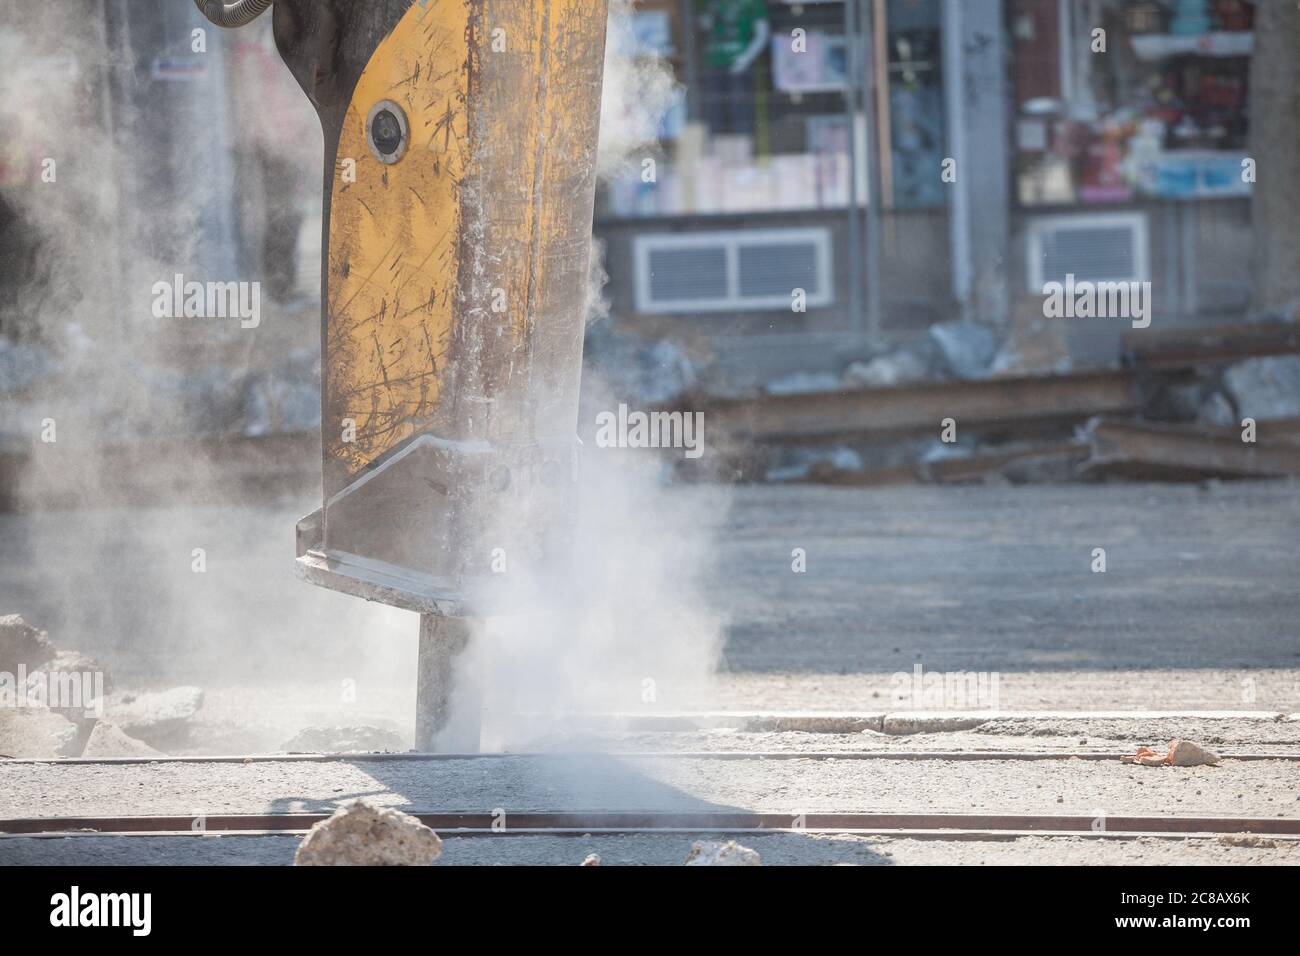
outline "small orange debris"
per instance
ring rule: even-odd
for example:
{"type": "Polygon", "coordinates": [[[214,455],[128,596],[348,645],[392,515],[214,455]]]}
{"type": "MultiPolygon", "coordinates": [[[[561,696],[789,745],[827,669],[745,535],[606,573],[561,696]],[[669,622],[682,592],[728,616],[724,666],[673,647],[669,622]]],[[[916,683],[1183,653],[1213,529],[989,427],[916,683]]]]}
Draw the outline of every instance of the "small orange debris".
{"type": "Polygon", "coordinates": [[[1169,753],[1159,754],[1150,748],[1144,746],[1139,748],[1135,754],[1121,757],[1121,762],[1149,766],[1156,766],[1165,765],[1170,762],[1169,753]]]}
{"type": "Polygon", "coordinates": [[[1166,753],[1159,753],[1145,746],[1139,747],[1135,754],[1121,757],[1121,762],[1146,766],[1193,766],[1217,764],[1220,759],[1218,755],[1190,741],[1173,739],[1166,753]]]}

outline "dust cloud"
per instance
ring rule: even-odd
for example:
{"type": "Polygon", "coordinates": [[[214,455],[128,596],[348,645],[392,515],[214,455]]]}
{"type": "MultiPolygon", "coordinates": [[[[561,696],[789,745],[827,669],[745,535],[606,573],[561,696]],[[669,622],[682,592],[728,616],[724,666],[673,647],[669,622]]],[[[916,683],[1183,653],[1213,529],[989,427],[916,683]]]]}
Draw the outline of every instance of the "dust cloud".
{"type": "MultiPolygon", "coordinates": [[[[728,508],[729,494],[722,486],[685,488],[670,480],[675,450],[659,455],[648,449],[601,448],[595,442],[595,416],[630,400],[589,365],[584,372],[579,431],[583,446],[571,588],[532,613],[491,620],[480,658],[467,663],[482,676],[486,706],[485,744],[509,748],[544,745],[549,736],[563,734],[567,743],[589,726],[592,713],[649,713],[710,707],[714,700],[714,681],[726,621],[708,601],[707,580],[717,535],[728,508]]],[[[634,3],[612,0],[607,40],[597,173],[604,183],[620,176],[640,176],[642,160],[658,155],[657,131],[678,90],[670,65],[658,55],[637,50],[633,30],[634,3]]],[[[592,244],[586,311],[588,324],[610,319],[603,242],[592,244]]]]}
{"type": "Polygon", "coordinates": [[[658,54],[637,49],[634,25],[635,4],[630,0],[611,0],[607,35],[597,170],[599,176],[607,179],[616,175],[639,173],[640,161],[658,154],[658,130],[679,89],[670,64],[658,54]]]}
{"type": "MultiPolygon", "coordinates": [[[[195,76],[159,80],[167,64],[141,62],[99,3],[38,4],[0,1],[0,136],[21,144],[22,177],[2,190],[26,232],[40,238],[21,282],[0,310],[0,339],[12,355],[34,355],[42,373],[33,387],[0,392],[0,432],[24,437],[32,462],[21,487],[6,489],[17,507],[0,518],[0,613],[19,612],[49,631],[56,645],[97,655],[121,685],[135,689],[194,682],[208,691],[196,751],[273,750],[303,726],[374,724],[412,739],[417,621],[414,615],[308,586],[293,577],[293,522],[320,504],[318,487],[245,498],[226,484],[228,471],[194,446],[196,435],[252,433],[244,375],[318,342],[317,302],[271,308],[256,330],[232,320],[157,319],[150,312],[151,289],[178,274],[209,281],[256,281],[262,278],[236,247],[238,207],[228,193],[241,187],[240,120],[223,101],[235,42],[268,43],[269,16],[235,34],[208,29],[205,65],[195,76]],[[181,493],[173,501],[123,503],[138,476],[105,463],[108,446],[146,449],[154,479],[181,493]],[[54,158],[58,178],[45,184],[31,162],[54,158]],[[57,426],[56,442],[38,438],[47,419],[57,426]]],[[[476,662],[486,696],[485,745],[511,747],[571,727],[579,711],[684,708],[707,703],[723,622],[709,609],[704,584],[711,538],[727,504],[723,492],[674,487],[652,451],[597,449],[589,442],[583,458],[574,583],[565,604],[490,622],[476,662]]],[[[667,65],[632,52],[630,3],[613,0],[598,165],[603,178],[636,172],[674,90],[667,65]]],[[[319,131],[315,142],[283,144],[306,193],[320,195],[319,131]]],[[[265,76],[314,123],[310,108],[285,69],[265,76]]],[[[619,397],[588,375],[584,408],[617,408],[619,397]]],[[[599,251],[593,255],[589,313],[607,315],[599,251]]],[[[182,49],[193,25],[178,3],[163,24],[182,49]]],[[[308,223],[300,289],[319,285],[308,223]]]]}

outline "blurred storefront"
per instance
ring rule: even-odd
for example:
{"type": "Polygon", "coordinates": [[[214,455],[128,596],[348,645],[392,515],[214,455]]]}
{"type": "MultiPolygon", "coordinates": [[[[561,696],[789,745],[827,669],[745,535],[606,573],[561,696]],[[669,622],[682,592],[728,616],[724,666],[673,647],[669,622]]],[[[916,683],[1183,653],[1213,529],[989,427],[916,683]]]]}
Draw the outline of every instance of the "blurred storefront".
{"type": "Polygon", "coordinates": [[[597,235],[605,241],[613,312],[649,327],[717,338],[717,354],[761,377],[770,367],[831,367],[851,344],[869,335],[917,334],[949,314],[946,199],[938,173],[945,151],[941,0],[883,0],[875,5],[848,0],[643,0],[635,14],[642,55],[667,57],[683,90],[660,130],[662,152],[652,182],[638,168],[611,181],[598,206],[597,235]],[[873,182],[883,197],[884,222],[868,218],[873,182]],[[804,290],[806,312],[791,307],[793,289],[804,290]]]}
{"type": "MultiPolygon", "coordinates": [[[[1253,46],[1253,4],[1238,0],[1189,0],[1128,2],[1015,0],[1010,9],[1015,84],[1014,151],[1015,200],[1024,243],[1023,270],[1014,280],[1030,293],[1071,270],[1078,278],[1151,281],[1164,322],[1220,321],[1246,311],[1250,298],[1252,160],[1248,155],[1250,58],[1253,46]]],[[[1091,344],[1075,342],[1076,351],[1105,358],[1110,346],[1104,338],[1091,344]]]]}
{"type": "MultiPolygon", "coordinates": [[[[1250,247],[1249,176],[1244,176],[1253,5],[1235,0],[642,0],[635,15],[640,54],[666,58],[683,90],[663,124],[653,178],[637,167],[613,179],[600,197],[596,231],[605,243],[613,312],[624,326],[662,335],[708,336],[718,357],[761,378],[791,368],[835,370],[856,352],[922,336],[932,324],[963,317],[1002,327],[1045,283],[1071,272],[1080,278],[1153,281],[1161,324],[1237,316],[1247,307],[1250,247]],[[805,290],[806,312],[791,307],[793,289],[805,290]]],[[[1081,361],[1112,359],[1114,332],[1071,341],[1081,361]]]]}

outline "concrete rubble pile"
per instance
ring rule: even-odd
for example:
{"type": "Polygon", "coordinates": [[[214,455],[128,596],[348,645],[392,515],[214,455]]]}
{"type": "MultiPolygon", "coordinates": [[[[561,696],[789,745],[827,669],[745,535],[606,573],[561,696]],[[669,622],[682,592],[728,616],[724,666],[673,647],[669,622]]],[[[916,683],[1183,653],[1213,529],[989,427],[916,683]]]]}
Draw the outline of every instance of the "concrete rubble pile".
{"type": "Polygon", "coordinates": [[[186,741],[192,721],[202,704],[202,691],[192,686],[141,694],[115,692],[112,676],[103,664],[79,651],[58,649],[44,632],[30,625],[19,615],[0,616],[0,755],[18,759],[154,757],[186,741]]]}
{"type": "Polygon", "coordinates": [[[106,718],[127,734],[155,747],[164,748],[180,746],[187,742],[193,721],[203,704],[203,692],[199,687],[182,686],[162,691],[111,695],[105,701],[106,718]]]}
{"type": "MultiPolygon", "coordinates": [[[[713,468],[718,476],[770,482],[807,482],[856,485],[983,482],[1019,484],[1117,480],[1182,481],[1300,476],[1300,353],[1300,334],[1288,323],[1257,321],[1198,335],[1195,330],[1171,330],[1162,339],[1126,341],[1112,362],[1076,367],[1064,345],[1035,351],[1025,348],[1024,335],[1005,338],[983,323],[962,320],[936,324],[914,342],[871,348],[844,363],[841,371],[799,371],[771,380],[761,390],[736,397],[698,389],[694,399],[712,414],[711,447],[728,461],[713,468]],[[913,406],[934,410],[916,421],[896,410],[913,406]],[[749,429],[754,421],[768,429],[754,438],[749,429]]],[[[707,477],[699,467],[678,467],[684,476],[707,477]]],[[[700,372],[702,387],[714,382],[714,375],[700,372]]]]}
{"type": "Polygon", "coordinates": [[[289,753],[362,753],[403,752],[409,749],[400,734],[393,730],[367,725],[336,727],[307,727],[280,746],[280,750],[289,753]]]}
{"type": "Polygon", "coordinates": [[[48,404],[49,396],[106,390],[124,400],[122,372],[129,372],[130,400],[137,412],[128,418],[112,411],[118,404],[85,406],[84,413],[94,417],[94,431],[102,442],[132,442],[156,439],[156,422],[168,422],[177,434],[221,436],[311,432],[319,428],[319,365],[314,349],[295,348],[273,365],[256,370],[221,363],[194,367],[171,367],[158,362],[146,362],[129,355],[121,357],[126,369],[115,363],[101,367],[87,360],[87,353],[96,354],[84,343],[72,343],[59,354],[45,349],[12,343],[0,336],[0,394],[7,397],[5,413],[0,416],[0,446],[7,436],[17,442],[34,410],[48,404]]]}

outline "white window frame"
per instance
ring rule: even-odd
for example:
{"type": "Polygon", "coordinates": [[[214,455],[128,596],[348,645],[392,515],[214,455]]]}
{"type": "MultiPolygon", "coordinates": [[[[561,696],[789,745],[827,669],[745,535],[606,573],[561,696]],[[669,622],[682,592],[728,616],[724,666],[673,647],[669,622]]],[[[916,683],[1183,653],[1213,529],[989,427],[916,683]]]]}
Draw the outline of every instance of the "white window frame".
{"type": "Polygon", "coordinates": [[[1106,281],[1150,281],[1149,219],[1144,211],[1108,213],[1072,213],[1057,215],[1031,217],[1028,223],[1026,248],[1028,292],[1041,294],[1046,280],[1043,271],[1043,236],[1056,229],[1084,226],[1102,227],[1117,226],[1131,226],[1135,236],[1135,248],[1134,275],[1108,277],[1106,281]]]}
{"type": "Polygon", "coordinates": [[[791,308],[793,288],[789,294],[766,296],[741,296],[739,286],[739,249],[744,246],[784,243],[808,243],[816,248],[817,292],[805,290],[807,308],[826,307],[834,303],[831,236],[828,227],[744,229],[691,233],[656,233],[636,235],[633,241],[635,307],[638,313],[655,314],[787,310],[791,308]],[[725,298],[682,299],[659,303],[652,298],[650,286],[650,254],[656,250],[722,246],[725,251],[727,293],[725,298]]]}

